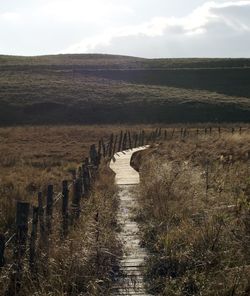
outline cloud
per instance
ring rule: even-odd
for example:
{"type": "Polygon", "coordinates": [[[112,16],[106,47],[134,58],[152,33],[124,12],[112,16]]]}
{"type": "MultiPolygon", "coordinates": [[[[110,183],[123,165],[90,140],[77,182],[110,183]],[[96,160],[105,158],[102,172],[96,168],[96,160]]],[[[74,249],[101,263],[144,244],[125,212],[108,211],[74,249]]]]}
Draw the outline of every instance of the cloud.
{"type": "Polygon", "coordinates": [[[106,53],[123,54],[147,57],[164,57],[217,56],[217,57],[224,56],[249,56],[250,36],[250,1],[231,1],[222,3],[214,2],[207,2],[196,9],[190,14],[184,17],[154,17],[149,21],[138,25],[128,26],[107,30],[103,33],[83,40],[71,45],[63,51],[72,53],[91,52],[106,53]]]}

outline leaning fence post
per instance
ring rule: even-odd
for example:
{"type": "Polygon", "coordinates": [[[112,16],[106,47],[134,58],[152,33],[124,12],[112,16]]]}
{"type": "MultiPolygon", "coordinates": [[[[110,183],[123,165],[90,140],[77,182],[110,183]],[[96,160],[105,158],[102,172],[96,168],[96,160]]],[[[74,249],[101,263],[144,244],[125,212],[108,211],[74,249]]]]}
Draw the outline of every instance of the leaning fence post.
{"type": "Polygon", "coordinates": [[[16,209],[16,232],[14,250],[13,256],[14,258],[13,271],[11,275],[9,285],[7,290],[5,294],[7,296],[17,295],[19,293],[21,285],[21,281],[23,266],[22,260],[26,250],[26,246],[28,234],[28,225],[29,207],[29,203],[25,202],[17,202],[16,209]]]}
{"type": "Polygon", "coordinates": [[[39,208],[37,207],[33,207],[32,225],[31,235],[30,240],[29,252],[29,256],[30,270],[33,272],[37,271],[36,270],[35,266],[36,250],[37,231],[38,219],[38,212],[39,208]]]}
{"type": "Polygon", "coordinates": [[[62,236],[65,237],[67,236],[68,232],[68,202],[69,196],[68,181],[66,180],[65,179],[62,183],[62,236]]]}
{"type": "Polygon", "coordinates": [[[4,253],[5,249],[5,236],[4,234],[0,234],[0,267],[3,267],[5,263],[4,253]]]}
{"type": "Polygon", "coordinates": [[[48,185],[47,194],[46,212],[46,228],[49,235],[52,231],[52,224],[53,206],[53,194],[54,196],[53,189],[53,185],[48,185]]]}

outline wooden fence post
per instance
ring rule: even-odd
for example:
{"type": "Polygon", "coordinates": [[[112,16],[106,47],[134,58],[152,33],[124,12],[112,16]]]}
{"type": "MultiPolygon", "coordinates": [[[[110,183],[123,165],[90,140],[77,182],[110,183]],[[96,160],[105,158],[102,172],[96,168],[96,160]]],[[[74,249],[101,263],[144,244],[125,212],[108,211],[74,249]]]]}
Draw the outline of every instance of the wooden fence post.
{"type": "Polygon", "coordinates": [[[64,239],[67,236],[68,232],[68,202],[69,196],[68,181],[66,180],[65,179],[62,183],[62,235],[64,239]]]}
{"type": "Polygon", "coordinates": [[[113,132],[110,136],[109,145],[109,157],[113,156],[112,155],[113,147],[114,137],[113,132]]]}
{"type": "Polygon", "coordinates": [[[114,143],[113,147],[112,156],[114,156],[116,152],[116,148],[118,139],[118,137],[116,134],[114,143]]]}
{"type": "Polygon", "coordinates": [[[90,160],[91,164],[97,167],[98,167],[99,163],[98,159],[98,155],[95,144],[93,144],[90,146],[89,157],[90,155],[90,160]]]}
{"type": "Polygon", "coordinates": [[[102,137],[101,141],[103,152],[103,156],[105,159],[106,155],[106,149],[105,144],[103,139],[102,137]]]}
{"type": "Polygon", "coordinates": [[[89,172],[88,163],[87,165],[85,161],[85,164],[82,165],[82,176],[83,180],[84,194],[87,194],[89,192],[90,186],[90,176],[89,172]]]}
{"type": "Polygon", "coordinates": [[[165,130],[164,133],[164,141],[168,140],[167,139],[167,130],[165,130]]]}
{"type": "Polygon", "coordinates": [[[128,131],[128,135],[129,145],[129,149],[132,149],[132,146],[131,135],[130,131],[128,131]]]}
{"type": "Polygon", "coordinates": [[[3,267],[5,264],[5,259],[4,255],[5,249],[5,238],[4,234],[0,234],[0,267],[3,267]]]}
{"type": "Polygon", "coordinates": [[[80,180],[78,179],[74,182],[73,187],[73,191],[72,208],[72,214],[73,222],[75,219],[79,219],[80,215],[80,205],[81,195],[80,180]]]}
{"type": "Polygon", "coordinates": [[[135,137],[134,147],[137,148],[138,138],[138,134],[136,132],[135,137]]]}
{"type": "Polygon", "coordinates": [[[40,191],[38,194],[38,217],[40,228],[40,241],[39,243],[41,248],[43,244],[46,244],[46,235],[45,231],[44,214],[44,210],[43,205],[42,194],[40,191]]]}
{"type": "Polygon", "coordinates": [[[30,269],[32,273],[36,272],[36,264],[35,260],[36,256],[36,245],[37,235],[38,217],[38,207],[33,207],[32,226],[30,241],[29,250],[29,259],[30,269]]]}
{"type": "Polygon", "coordinates": [[[175,127],[172,132],[172,134],[171,138],[173,138],[175,133],[175,127]]]}
{"type": "Polygon", "coordinates": [[[29,207],[29,203],[25,202],[17,202],[16,209],[16,233],[14,245],[13,261],[14,261],[13,265],[13,269],[10,277],[10,281],[7,290],[5,294],[7,296],[13,296],[18,294],[20,290],[23,266],[23,258],[26,250],[26,246],[28,234],[28,225],[29,207]]]}
{"type": "Polygon", "coordinates": [[[122,150],[126,150],[127,144],[127,130],[124,134],[122,144],[122,150]]]}
{"type": "Polygon", "coordinates": [[[53,185],[48,185],[47,192],[46,209],[46,226],[47,234],[50,234],[52,231],[52,225],[53,207],[53,197],[54,193],[53,190],[53,185]]]}
{"type": "MultiPolygon", "coordinates": [[[[144,146],[145,136],[145,134],[144,129],[141,133],[141,146],[144,146]]],[[[161,130],[160,129],[160,131],[161,131],[161,130]]]]}
{"type": "Polygon", "coordinates": [[[120,152],[122,148],[123,135],[123,131],[121,131],[120,134],[119,143],[118,148],[118,152],[120,152]]]}
{"type": "Polygon", "coordinates": [[[158,137],[162,138],[161,137],[162,133],[162,128],[160,126],[158,133],[158,137]]]}

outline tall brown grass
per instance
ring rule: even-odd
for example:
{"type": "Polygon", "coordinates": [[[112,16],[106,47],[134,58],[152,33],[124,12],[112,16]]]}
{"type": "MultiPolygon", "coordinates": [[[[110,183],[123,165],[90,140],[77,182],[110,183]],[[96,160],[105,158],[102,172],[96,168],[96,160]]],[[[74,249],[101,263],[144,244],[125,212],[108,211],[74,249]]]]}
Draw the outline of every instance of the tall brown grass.
{"type": "Polygon", "coordinates": [[[250,134],[246,132],[242,135],[229,135],[218,137],[209,136],[191,137],[183,140],[177,139],[168,141],[151,152],[146,152],[140,167],[141,175],[141,184],[139,198],[141,206],[137,219],[140,221],[143,232],[143,242],[150,252],[146,277],[149,291],[153,294],[160,295],[249,295],[250,289],[249,265],[250,261],[249,251],[250,233],[249,190],[250,186],[249,169],[250,134]]]}

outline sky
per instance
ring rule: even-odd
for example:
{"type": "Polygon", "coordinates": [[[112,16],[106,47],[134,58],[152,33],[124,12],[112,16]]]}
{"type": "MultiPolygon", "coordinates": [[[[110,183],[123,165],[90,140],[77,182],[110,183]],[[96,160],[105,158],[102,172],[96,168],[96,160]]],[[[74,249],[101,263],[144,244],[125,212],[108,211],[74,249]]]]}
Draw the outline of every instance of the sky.
{"type": "Polygon", "coordinates": [[[19,55],[39,55],[65,53],[98,53],[117,54],[151,58],[208,57],[250,57],[250,0],[216,0],[212,1],[196,0],[21,0],[0,0],[0,54],[19,55]]]}

